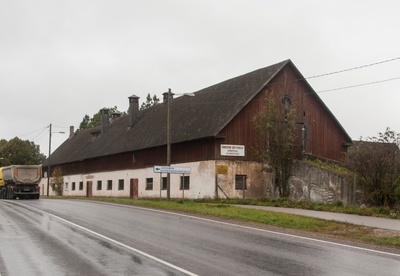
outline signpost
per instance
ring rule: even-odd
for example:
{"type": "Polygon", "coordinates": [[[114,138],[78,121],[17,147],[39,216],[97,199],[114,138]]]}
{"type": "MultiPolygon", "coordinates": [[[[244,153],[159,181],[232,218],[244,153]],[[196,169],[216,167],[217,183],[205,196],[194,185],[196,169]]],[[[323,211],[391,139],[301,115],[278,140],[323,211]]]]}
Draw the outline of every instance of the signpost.
{"type": "Polygon", "coordinates": [[[190,174],[191,172],[191,168],[189,167],[184,167],[166,166],[154,166],[153,170],[155,174],[156,173],[160,173],[160,199],[161,197],[161,175],[162,173],[177,174],[181,174],[183,175],[182,180],[182,199],[184,199],[185,180],[185,175],[190,174]]]}
{"type": "Polygon", "coordinates": [[[162,173],[179,174],[190,174],[191,172],[191,168],[189,167],[183,167],[165,166],[154,166],[153,171],[156,173],[162,173]]]}

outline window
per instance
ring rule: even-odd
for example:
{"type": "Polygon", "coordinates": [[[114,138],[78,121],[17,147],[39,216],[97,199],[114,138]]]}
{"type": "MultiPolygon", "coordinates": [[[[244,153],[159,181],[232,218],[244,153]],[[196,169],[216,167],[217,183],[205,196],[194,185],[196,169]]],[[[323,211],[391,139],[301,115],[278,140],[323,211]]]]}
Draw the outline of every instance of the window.
{"type": "Polygon", "coordinates": [[[245,175],[235,175],[235,189],[238,190],[245,190],[247,189],[247,185],[246,182],[247,176],[245,175]]]}
{"type": "Polygon", "coordinates": [[[83,190],[83,182],[79,182],[79,190],[83,190]]]}
{"type": "Polygon", "coordinates": [[[112,190],[112,180],[108,180],[107,183],[107,190],[112,190]]]}
{"type": "Polygon", "coordinates": [[[65,185],[65,191],[68,191],[68,182],[66,182],[65,185]]]}
{"type": "Polygon", "coordinates": [[[153,178],[146,178],[146,190],[153,190],[153,178]]]}
{"type": "Polygon", "coordinates": [[[119,179],[118,184],[118,190],[124,190],[124,179],[119,179]]]}
{"type": "Polygon", "coordinates": [[[162,190],[167,190],[167,177],[162,177],[162,190]]]}
{"type": "Polygon", "coordinates": [[[72,185],[71,190],[75,190],[75,182],[72,182],[72,185]]]}
{"type": "Polygon", "coordinates": [[[102,182],[103,181],[99,180],[97,182],[97,190],[102,190],[102,182]]]}
{"type": "Polygon", "coordinates": [[[183,186],[184,188],[184,190],[189,190],[190,179],[189,176],[181,176],[180,179],[180,189],[181,191],[183,186]]]}

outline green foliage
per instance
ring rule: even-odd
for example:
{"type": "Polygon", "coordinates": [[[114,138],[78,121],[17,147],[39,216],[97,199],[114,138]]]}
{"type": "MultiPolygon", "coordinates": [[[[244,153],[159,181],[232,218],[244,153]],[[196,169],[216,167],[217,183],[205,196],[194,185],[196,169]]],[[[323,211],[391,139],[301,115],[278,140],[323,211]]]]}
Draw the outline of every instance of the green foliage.
{"type": "Polygon", "coordinates": [[[149,92],[146,98],[146,102],[143,102],[140,108],[140,110],[146,109],[154,105],[158,104],[160,100],[159,99],[155,94],[152,98],[149,92]]]}
{"type": "Polygon", "coordinates": [[[52,177],[50,180],[50,185],[53,191],[55,191],[56,195],[58,196],[62,196],[63,190],[63,184],[64,182],[62,173],[62,169],[60,167],[56,167],[53,172],[52,177]]]}
{"type": "MultiPolygon", "coordinates": [[[[86,114],[83,118],[81,123],[80,124],[78,130],[77,128],[77,132],[82,131],[82,130],[91,128],[96,127],[101,125],[101,112],[99,111],[96,113],[92,115],[94,116],[90,117],[90,116],[86,114]]],[[[118,112],[117,107],[115,106],[111,108],[109,108],[110,115],[115,113],[118,112]]]]}
{"type": "Polygon", "coordinates": [[[42,163],[46,156],[40,153],[40,149],[38,145],[36,145],[32,142],[27,140],[22,140],[16,137],[8,141],[4,139],[0,140],[0,165],[5,166],[13,164],[20,165],[37,165],[42,163]]]}
{"type": "Polygon", "coordinates": [[[321,159],[316,159],[314,160],[304,160],[306,161],[303,161],[312,166],[329,171],[336,174],[345,176],[350,175],[352,175],[352,173],[349,169],[338,163],[320,160],[321,159]]]}
{"type": "Polygon", "coordinates": [[[379,133],[379,137],[370,137],[365,141],[358,142],[354,147],[350,149],[346,157],[346,165],[357,174],[357,186],[361,189],[363,197],[363,203],[374,206],[393,207],[400,201],[400,152],[399,148],[400,142],[400,134],[397,133],[387,128],[385,132],[379,133]]]}
{"type": "Polygon", "coordinates": [[[278,189],[279,195],[284,197],[288,197],[290,191],[288,183],[294,158],[295,120],[295,112],[293,108],[278,106],[275,101],[267,98],[265,103],[265,107],[259,113],[254,116],[253,121],[254,128],[256,132],[258,147],[255,151],[261,161],[265,163],[267,168],[271,168],[275,176],[275,184],[278,189]]]}

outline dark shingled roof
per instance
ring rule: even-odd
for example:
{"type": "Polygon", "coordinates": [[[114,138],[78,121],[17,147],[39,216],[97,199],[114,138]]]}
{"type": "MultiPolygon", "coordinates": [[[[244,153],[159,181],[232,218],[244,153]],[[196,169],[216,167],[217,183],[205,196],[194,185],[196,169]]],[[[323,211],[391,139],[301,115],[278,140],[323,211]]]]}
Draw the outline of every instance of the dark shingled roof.
{"type": "MultiPolygon", "coordinates": [[[[172,143],[187,141],[216,136],[265,85],[288,63],[292,64],[290,59],[234,78],[195,92],[195,97],[178,97],[172,100],[171,115],[172,143]]],[[[122,116],[103,128],[105,133],[101,133],[101,127],[84,130],[75,134],[72,138],[65,141],[51,156],[52,164],[58,164],[74,162],[97,157],[110,155],[166,145],[166,125],[167,103],[161,103],[146,109],[138,111],[136,122],[130,127],[129,115],[122,116]],[[97,137],[93,137],[97,131],[97,137]]],[[[47,164],[46,160],[43,165],[47,164]]]]}

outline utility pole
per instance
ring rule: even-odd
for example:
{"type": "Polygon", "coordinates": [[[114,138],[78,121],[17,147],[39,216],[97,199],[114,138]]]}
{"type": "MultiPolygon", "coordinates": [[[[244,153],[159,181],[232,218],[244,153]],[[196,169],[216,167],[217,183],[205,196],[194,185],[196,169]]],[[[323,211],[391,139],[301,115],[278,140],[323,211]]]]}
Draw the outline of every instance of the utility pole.
{"type": "MultiPolygon", "coordinates": [[[[49,189],[51,169],[51,150],[51,146],[52,132],[52,125],[50,122],[49,129],[49,152],[48,159],[47,176],[47,196],[49,196],[49,189]]],[[[55,133],[58,133],[65,134],[65,132],[61,131],[57,132],[53,132],[55,133]]]]}
{"type": "Polygon", "coordinates": [[[49,196],[49,188],[50,174],[51,170],[50,163],[51,149],[51,145],[52,129],[52,125],[50,122],[49,129],[49,152],[48,159],[47,176],[47,196],[49,196]]]}
{"type": "MultiPolygon", "coordinates": [[[[171,166],[171,127],[172,129],[171,122],[171,108],[173,95],[177,95],[188,96],[192,97],[196,95],[193,93],[174,94],[172,93],[170,88],[169,87],[167,94],[167,166],[171,166]]],[[[167,173],[167,200],[170,200],[170,192],[171,188],[170,181],[170,173],[167,173]]],[[[165,94],[166,93],[162,94],[165,95],[165,94]]]]}
{"type": "MultiPolygon", "coordinates": [[[[170,166],[171,164],[171,90],[169,87],[168,91],[167,104],[167,166],[170,166]]],[[[167,199],[169,202],[170,198],[170,173],[167,173],[167,199]]]]}

